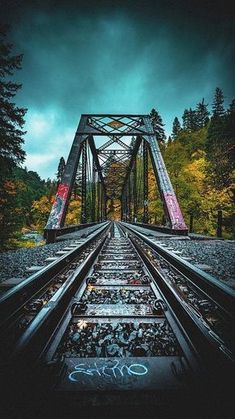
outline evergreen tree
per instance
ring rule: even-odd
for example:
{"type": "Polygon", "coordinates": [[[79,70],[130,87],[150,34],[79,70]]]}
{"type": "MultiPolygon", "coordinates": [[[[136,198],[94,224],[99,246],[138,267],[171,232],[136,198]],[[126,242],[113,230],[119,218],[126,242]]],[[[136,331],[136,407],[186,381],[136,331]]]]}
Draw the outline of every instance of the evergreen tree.
{"type": "Polygon", "coordinates": [[[199,129],[203,128],[204,127],[208,124],[209,120],[209,114],[210,114],[207,108],[208,106],[208,104],[206,105],[203,98],[201,102],[198,103],[196,108],[197,120],[197,124],[199,129]]]}
{"type": "Polygon", "coordinates": [[[158,141],[164,144],[166,137],[164,129],[164,125],[161,117],[159,113],[154,109],[152,109],[151,113],[150,111],[150,116],[153,128],[156,135],[158,141]]]}
{"type": "Polygon", "coordinates": [[[235,100],[234,98],[229,106],[228,113],[229,114],[235,114],[235,100]]]}
{"type": "Polygon", "coordinates": [[[214,99],[212,107],[213,113],[212,117],[215,118],[219,118],[223,117],[225,113],[223,103],[224,105],[224,96],[222,91],[218,86],[215,91],[214,99]]]}
{"type": "Polygon", "coordinates": [[[173,122],[172,133],[172,138],[175,139],[176,139],[178,135],[181,130],[181,126],[179,121],[177,117],[175,117],[173,122]]]}
{"type": "Polygon", "coordinates": [[[228,171],[231,175],[233,173],[232,172],[235,168],[235,99],[233,99],[230,105],[226,115],[225,118],[225,138],[224,145],[225,147],[224,152],[227,155],[228,171]]]}
{"type": "Polygon", "coordinates": [[[184,130],[188,130],[190,125],[190,121],[189,123],[190,120],[189,115],[190,117],[189,110],[187,109],[185,109],[183,115],[182,114],[183,128],[184,130]]]}
{"type": "Polygon", "coordinates": [[[7,31],[5,27],[0,26],[0,169],[0,229],[2,233],[2,241],[0,245],[3,247],[10,236],[21,224],[22,213],[16,210],[16,202],[14,202],[17,196],[17,192],[20,186],[15,182],[10,179],[13,168],[24,161],[25,153],[22,149],[24,131],[22,131],[26,109],[17,107],[13,101],[16,94],[22,85],[10,80],[15,71],[21,69],[22,55],[12,55],[12,45],[6,42],[6,33],[7,31]]]}
{"type": "Polygon", "coordinates": [[[57,189],[58,187],[61,182],[62,177],[65,169],[65,161],[63,157],[61,157],[59,163],[56,175],[57,181],[57,189]]]}
{"type": "Polygon", "coordinates": [[[232,132],[234,128],[234,113],[233,111],[234,103],[231,104],[229,110],[225,115],[224,105],[223,107],[224,100],[223,93],[220,88],[216,88],[212,109],[213,109],[212,117],[209,125],[207,138],[205,146],[207,159],[211,165],[209,166],[210,172],[210,178],[215,187],[220,189],[228,186],[232,183],[231,175],[232,165],[231,152],[230,148],[234,139],[234,135],[232,132]]]}
{"type": "Polygon", "coordinates": [[[168,138],[167,145],[171,145],[172,143],[172,138],[170,135],[168,138]]]}
{"type": "Polygon", "coordinates": [[[193,110],[191,109],[193,108],[188,108],[190,109],[185,109],[184,113],[182,117],[183,123],[183,129],[188,131],[191,132],[198,130],[200,128],[199,125],[197,115],[197,111],[193,110]]]}
{"type": "Polygon", "coordinates": [[[1,177],[3,178],[9,174],[12,168],[18,164],[23,162],[25,157],[25,153],[22,149],[24,131],[22,131],[26,109],[17,107],[12,101],[18,91],[22,85],[9,80],[14,74],[15,70],[21,69],[22,55],[12,55],[12,45],[6,42],[5,38],[6,36],[6,28],[0,26],[0,157],[1,177]]]}

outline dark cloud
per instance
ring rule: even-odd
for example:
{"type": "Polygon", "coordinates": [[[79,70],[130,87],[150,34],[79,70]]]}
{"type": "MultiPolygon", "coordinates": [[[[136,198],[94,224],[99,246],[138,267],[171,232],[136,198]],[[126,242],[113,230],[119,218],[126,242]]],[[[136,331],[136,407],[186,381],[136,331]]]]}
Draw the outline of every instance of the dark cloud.
{"type": "Polygon", "coordinates": [[[23,69],[17,76],[23,83],[23,88],[17,99],[20,104],[28,107],[26,149],[33,158],[40,159],[40,149],[47,144],[51,154],[56,138],[61,147],[56,149],[54,158],[51,162],[47,153],[47,166],[38,169],[42,175],[52,175],[56,170],[57,159],[63,154],[67,154],[69,145],[68,134],[75,130],[80,114],[92,112],[121,112],[146,113],[155,106],[163,116],[169,134],[174,116],[181,116],[185,107],[194,107],[202,97],[211,102],[214,89],[217,85],[223,89],[228,103],[234,95],[234,9],[225,2],[209,1],[141,1],[137,0],[121,1],[48,1],[0,0],[1,22],[11,24],[10,36],[16,51],[24,53],[23,69]],[[67,139],[63,143],[63,136],[67,139]]]}

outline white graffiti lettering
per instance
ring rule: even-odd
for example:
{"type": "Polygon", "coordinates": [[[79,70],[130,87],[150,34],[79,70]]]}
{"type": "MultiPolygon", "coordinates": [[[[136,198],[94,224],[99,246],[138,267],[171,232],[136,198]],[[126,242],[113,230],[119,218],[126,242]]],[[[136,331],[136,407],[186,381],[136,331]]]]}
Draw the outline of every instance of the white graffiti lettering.
{"type": "Polygon", "coordinates": [[[95,361],[93,367],[85,367],[85,364],[81,363],[75,366],[73,371],[69,374],[69,380],[75,382],[79,382],[78,374],[84,374],[90,376],[108,377],[117,379],[119,377],[124,377],[125,374],[137,376],[145,376],[148,372],[148,368],[142,364],[135,363],[128,366],[125,364],[121,366],[119,360],[114,360],[114,365],[110,366],[106,364],[98,367],[95,361]]]}

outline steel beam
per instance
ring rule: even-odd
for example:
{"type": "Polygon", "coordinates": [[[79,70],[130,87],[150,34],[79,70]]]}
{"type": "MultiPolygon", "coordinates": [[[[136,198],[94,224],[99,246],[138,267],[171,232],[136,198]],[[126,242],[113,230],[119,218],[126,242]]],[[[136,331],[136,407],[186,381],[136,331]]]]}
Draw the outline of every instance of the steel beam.
{"type": "Polygon", "coordinates": [[[96,213],[95,208],[96,210],[96,167],[95,162],[93,157],[92,168],[92,205],[91,216],[92,222],[95,222],[96,220],[96,213]]]}
{"type": "Polygon", "coordinates": [[[127,169],[126,175],[124,180],[123,189],[123,191],[126,186],[127,181],[133,167],[133,165],[137,155],[141,142],[141,138],[138,136],[136,139],[135,144],[133,148],[132,154],[131,157],[128,168],[127,169]]]}
{"type": "MultiPolygon", "coordinates": [[[[176,196],[168,174],[158,143],[157,139],[155,135],[150,134],[150,135],[144,137],[147,142],[148,140],[150,155],[151,159],[161,198],[163,202],[164,210],[166,216],[168,220],[169,225],[167,226],[175,230],[188,230],[186,225],[176,196]]],[[[144,119],[145,126],[147,130],[151,133],[153,128],[151,122],[150,117],[146,116],[144,119]]]]}
{"type": "Polygon", "coordinates": [[[97,152],[95,145],[94,139],[91,135],[89,138],[89,145],[92,153],[93,159],[95,163],[100,180],[105,190],[105,185],[102,170],[101,165],[100,165],[98,157],[97,152]]]}
{"type": "Polygon", "coordinates": [[[136,222],[137,216],[137,175],[136,160],[136,156],[133,163],[133,221],[136,222]]]}
{"type": "Polygon", "coordinates": [[[87,135],[82,135],[81,132],[84,131],[86,123],[86,118],[82,116],[76,133],[73,142],[68,158],[62,178],[57,190],[55,201],[53,205],[46,225],[45,230],[59,229],[63,227],[67,212],[69,200],[70,198],[73,186],[77,171],[77,169],[81,152],[81,146],[83,142],[87,137],[87,135]]]}
{"type": "Polygon", "coordinates": [[[82,146],[82,182],[81,201],[81,224],[85,224],[87,221],[87,141],[84,141],[83,145],[82,146]]]}
{"type": "Polygon", "coordinates": [[[143,223],[148,223],[149,214],[148,213],[148,142],[145,140],[143,140],[143,206],[144,210],[143,215],[143,223]]]}

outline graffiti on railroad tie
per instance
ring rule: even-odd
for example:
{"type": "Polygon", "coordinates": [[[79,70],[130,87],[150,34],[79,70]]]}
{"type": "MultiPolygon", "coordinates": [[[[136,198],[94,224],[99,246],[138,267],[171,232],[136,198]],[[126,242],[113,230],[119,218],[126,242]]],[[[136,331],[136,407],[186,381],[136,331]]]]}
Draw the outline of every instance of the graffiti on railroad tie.
{"type": "Polygon", "coordinates": [[[94,362],[94,367],[87,367],[82,363],[78,364],[74,367],[74,371],[69,374],[69,380],[75,382],[79,382],[79,374],[82,374],[90,376],[99,377],[105,378],[106,377],[117,379],[121,377],[128,376],[145,376],[148,372],[148,368],[142,364],[134,363],[130,365],[119,365],[119,361],[116,360],[112,366],[109,366],[106,364],[98,367],[96,362],[94,362]]]}

